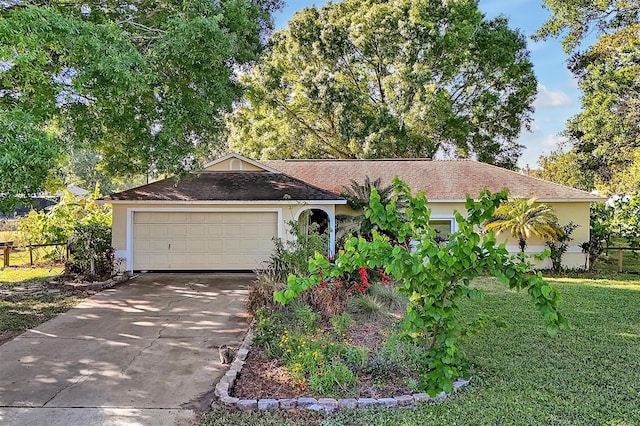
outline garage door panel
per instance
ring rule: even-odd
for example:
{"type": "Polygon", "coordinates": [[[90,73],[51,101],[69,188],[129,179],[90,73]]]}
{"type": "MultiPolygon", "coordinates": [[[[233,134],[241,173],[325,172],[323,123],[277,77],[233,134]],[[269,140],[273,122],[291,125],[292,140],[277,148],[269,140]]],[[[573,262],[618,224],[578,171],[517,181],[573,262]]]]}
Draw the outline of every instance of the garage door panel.
{"type": "Polygon", "coordinates": [[[174,226],[169,226],[167,229],[167,236],[171,238],[178,237],[183,237],[187,236],[188,226],[183,226],[178,225],[174,226]]]}
{"type": "Polygon", "coordinates": [[[203,225],[195,225],[191,224],[186,227],[186,235],[190,237],[203,237],[205,234],[207,228],[203,225]]]}
{"type": "Polygon", "coordinates": [[[134,215],[134,226],[133,233],[134,269],[141,270],[214,270],[255,269],[268,259],[274,247],[273,239],[277,234],[277,213],[272,212],[137,212],[134,215]]]}
{"type": "Polygon", "coordinates": [[[204,252],[206,248],[206,241],[203,239],[190,239],[186,241],[186,250],[190,253],[194,253],[194,255],[200,253],[204,252]]]}
{"type": "Polygon", "coordinates": [[[224,240],[223,240],[219,238],[218,239],[212,240],[208,240],[206,241],[206,245],[207,251],[216,253],[221,250],[224,249],[224,240]]]}
{"type": "Polygon", "coordinates": [[[222,235],[225,237],[234,237],[240,234],[242,230],[242,226],[239,224],[226,224],[224,225],[222,235]]]}

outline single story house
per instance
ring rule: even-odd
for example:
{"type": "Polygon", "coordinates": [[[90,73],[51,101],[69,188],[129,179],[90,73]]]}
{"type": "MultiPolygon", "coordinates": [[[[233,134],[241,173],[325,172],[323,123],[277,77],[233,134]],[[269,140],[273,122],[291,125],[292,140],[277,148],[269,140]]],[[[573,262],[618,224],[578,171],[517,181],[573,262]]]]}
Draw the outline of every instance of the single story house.
{"type": "MultiPolygon", "coordinates": [[[[329,254],[334,248],[337,223],[336,215],[353,213],[339,193],[353,181],[363,183],[367,176],[372,180],[379,178],[385,186],[396,176],[407,182],[414,192],[426,191],[432,211],[432,222],[443,236],[456,230],[453,210],[463,212],[466,193],[476,197],[485,187],[494,193],[508,187],[511,197],[533,197],[553,207],[562,225],[572,221],[581,226],[573,232],[573,240],[565,257],[565,265],[574,268],[585,267],[585,256],[577,245],[589,240],[589,204],[602,198],[586,192],[548,182],[491,165],[470,160],[387,159],[375,160],[276,160],[259,162],[236,154],[229,154],[205,165],[201,173],[176,181],[173,177],[104,197],[101,202],[113,205],[113,245],[123,270],[255,270],[268,260],[274,247],[273,238],[290,238],[290,223],[304,218],[327,226],[330,232],[329,254]]],[[[531,239],[527,252],[538,252],[544,249],[544,241],[531,239]]],[[[505,235],[509,250],[515,252],[519,250],[516,242],[510,235],[505,235]]]]}

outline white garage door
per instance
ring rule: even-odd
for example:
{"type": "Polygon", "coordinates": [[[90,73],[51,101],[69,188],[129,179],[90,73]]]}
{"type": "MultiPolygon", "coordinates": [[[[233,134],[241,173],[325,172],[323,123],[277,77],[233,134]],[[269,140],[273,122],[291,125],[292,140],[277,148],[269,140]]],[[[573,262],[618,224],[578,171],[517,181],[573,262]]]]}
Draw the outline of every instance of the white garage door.
{"type": "Polygon", "coordinates": [[[133,262],[135,270],[253,270],[259,268],[269,257],[274,247],[273,238],[277,236],[277,213],[273,212],[135,212],[133,220],[133,262]]]}

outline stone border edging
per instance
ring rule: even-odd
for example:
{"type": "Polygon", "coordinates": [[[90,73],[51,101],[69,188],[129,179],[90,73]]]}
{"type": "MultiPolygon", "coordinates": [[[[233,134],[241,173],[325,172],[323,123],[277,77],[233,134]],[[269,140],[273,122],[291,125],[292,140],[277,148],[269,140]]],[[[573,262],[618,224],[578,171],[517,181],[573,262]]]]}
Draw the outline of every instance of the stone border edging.
{"type": "MultiPolygon", "coordinates": [[[[253,342],[255,319],[250,325],[245,338],[228,370],[215,387],[215,394],[222,404],[230,408],[236,408],[243,411],[287,410],[302,408],[330,413],[341,408],[359,408],[380,407],[389,408],[408,407],[420,402],[439,402],[445,400],[449,395],[443,392],[432,398],[426,393],[418,393],[390,398],[349,398],[343,399],[302,397],[295,399],[242,399],[230,396],[229,393],[241,371],[253,342]]],[[[454,392],[468,385],[470,380],[459,378],[453,384],[454,392]]]]}
{"type": "Polygon", "coordinates": [[[100,291],[114,287],[136,277],[128,272],[115,275],[108,280],[104,281],[84,282],[62,281],[55,278],[46,282],[49,287],[50,286],[70,290],[87,290],[100,291]]]}

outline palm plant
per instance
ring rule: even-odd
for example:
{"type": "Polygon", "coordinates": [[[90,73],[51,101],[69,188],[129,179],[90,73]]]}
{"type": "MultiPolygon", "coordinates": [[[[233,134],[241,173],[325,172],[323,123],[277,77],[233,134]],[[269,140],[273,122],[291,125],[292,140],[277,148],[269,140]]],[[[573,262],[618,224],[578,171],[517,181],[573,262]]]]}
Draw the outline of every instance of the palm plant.
{"type": "Polygon", "coordinates": [[[360,212],[356,216],[344,215],[339,215],[337,218],[340,223],[340,228],[343,233],[355,233],[365,237],[370,236],[373,226],[363,212],[364,208],[368,206],[370,201],[371,189],[375,188],[379,194],[383,205],[389,204],[394,189],[393,185],[382,186],[380,177],[372,182],[367,175],[363,184],[360,184],[352,179],[349,185],[344,187],[340,195],[346,199],[349,207],[355,211],[360,212]]]}
{"type": "Polygon", "coordinates": [[[533,235],[545,240],[557,241],[558,237],[562,235],[562,231],[558,224],[558,219],[552,208],[545,204],[539,204],[536,199],[532,199],[514,198],[499,206],[496,210],[493,216],[485,225],[485,231],[508,232],[517,239],[521,251],[523,254],[527,245],[527,240],[533,235]]]}

